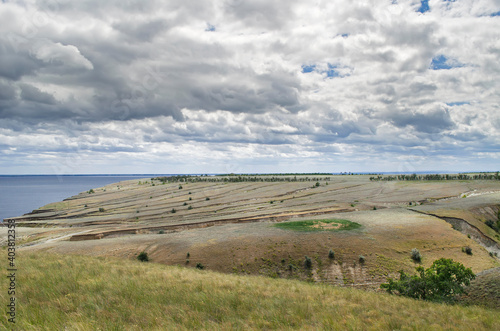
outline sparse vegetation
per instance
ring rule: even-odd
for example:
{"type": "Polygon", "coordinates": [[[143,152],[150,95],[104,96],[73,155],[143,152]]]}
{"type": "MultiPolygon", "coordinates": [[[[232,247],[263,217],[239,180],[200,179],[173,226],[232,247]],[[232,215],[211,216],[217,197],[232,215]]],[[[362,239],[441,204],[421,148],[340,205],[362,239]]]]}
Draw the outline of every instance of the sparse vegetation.
{"type": "Polygon", "coordinates": [[[104,212],[105,210],[105,209],[101,207],[97,210],[99,210],[99,212],[104,212]]]}

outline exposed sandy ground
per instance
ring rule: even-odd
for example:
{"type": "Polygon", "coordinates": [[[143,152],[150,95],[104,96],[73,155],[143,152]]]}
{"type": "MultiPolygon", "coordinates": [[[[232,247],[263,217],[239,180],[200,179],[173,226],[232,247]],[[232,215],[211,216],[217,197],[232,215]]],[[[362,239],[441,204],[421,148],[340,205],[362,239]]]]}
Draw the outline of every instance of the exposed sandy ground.
{"type": "Polygon", "coordinates": [[[329,181],[321,180],[321,187],[313,188],[315,182],[241,183],[180,183],[162,185],[158,182],[138,185],[138,181],[127,181],[95,189],[95,194],[82,193],[65,201],[45,206],[35,214],[16,218],[18,225],[35,225],[39,228],[18,227],[18,237],[21,253],[25,250],[47,250],[63,253],[115,256],[134,259],[140,251],[146,251],[155,262],[193,267],[199,262],[211,269],[226,272],[262,274],[274,277],[287,277],[322,281],[344,286],[356,285],[374,287],[401,269],[412,271],[416,265],[410,259],[411,248],[418,248],[423,256],[423,265],[428,266],[436,259],[446,257],[459,261],[476,272],[500,266],[499,260],[493,257],[472,238],[455,230],[444,220],[424,213],[440,216],[461,217],[495,240],[494,234],[484,223],[485,217],[492,217],[500,203],[500,182],[490,181],[410,182],[370,182],[367,176],[333,176],[329,181]],[[339,218],[360,223],[362,228],[351,231],[298,232],[280,229],[273,226],[276,221],[339,218]],[[314,267],[308,271],[303,262],[306,255],[312,258],[314,267]],[[464,245],[472,248],[473,256],[461,252],[464,245]],[[335,259],[328,259],[329,249],[335,250],[335,259]],[[73,241],[69,239],[99,238],[104,239],[73,241]],[[365,264],[359,262],[359,255],[365,256],[365,264]]]}

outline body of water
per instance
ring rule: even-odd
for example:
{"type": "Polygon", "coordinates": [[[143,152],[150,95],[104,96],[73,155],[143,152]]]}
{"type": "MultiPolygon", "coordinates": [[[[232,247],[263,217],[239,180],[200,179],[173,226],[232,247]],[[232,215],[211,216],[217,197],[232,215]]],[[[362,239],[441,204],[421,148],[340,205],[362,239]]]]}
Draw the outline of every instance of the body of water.
{"type": "Polygon", "coordinates": [[[58,176],[52,175],[40,175],[36,176],[28,175],[15,175],[11,176],[0,176],[0,220],[11,217],[20,216],[33,210],[53,202],[57,202],[69,197],[88,190],[92,188],[96,188],[121,181],[133,179],[150,178],[159,175],[62,175],[58,176]]]}

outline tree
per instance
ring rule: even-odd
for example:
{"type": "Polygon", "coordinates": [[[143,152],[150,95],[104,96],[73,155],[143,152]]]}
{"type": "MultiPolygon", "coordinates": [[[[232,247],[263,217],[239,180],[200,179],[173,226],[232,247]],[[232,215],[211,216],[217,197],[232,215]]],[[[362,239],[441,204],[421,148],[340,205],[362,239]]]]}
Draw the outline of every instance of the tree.
{"type": "Polygon", "coordinates": [[[427,270],[420,266],[416,268],[418,274],[410,276],[406,274],[401,270],[399,280],[388,279],[388,283],[381,284],[381,288],[385,288],[389,294],[397,294],[413,298],[432,301],[450,301],[454,296],[465,292],[464,287],[470,284],[470,281],[476,277],[470,268],[465,268],[462,264],[451,259],[442,258],[437,260],[427,270]]]}

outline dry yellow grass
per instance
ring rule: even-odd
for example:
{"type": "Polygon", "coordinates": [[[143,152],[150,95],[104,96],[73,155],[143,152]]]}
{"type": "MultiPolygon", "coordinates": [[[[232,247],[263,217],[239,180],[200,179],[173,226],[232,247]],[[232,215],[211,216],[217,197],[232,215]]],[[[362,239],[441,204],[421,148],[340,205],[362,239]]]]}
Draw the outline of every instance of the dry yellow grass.
{"type": "MultiPolygon", "coordinates": [[[[311,284],[290,280],[277,280],[261,277],[229,275],[154,264],[108,258],[49,254],[41,253],[22,253],[18,257],[17,301],[18,299],[16,330],[158,330],[175,329],[240,330],[254,329],[347,330],[493,330],[500,322],[499,312],[476,307],[448,306],[356,290],[331,287],[323,284],[311,284]]],[[[0,302],[6,302],[6,291],[0,291],[0,302]]],[[[13,327],[3,318],[0,323],[6,329],[13,327]]],[[[7,279],[3,276],[0,281],[1,288],[5,288],[7,279]]]]}

